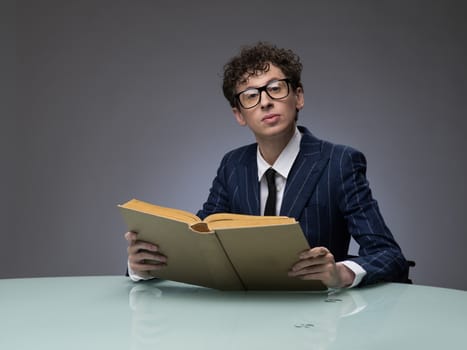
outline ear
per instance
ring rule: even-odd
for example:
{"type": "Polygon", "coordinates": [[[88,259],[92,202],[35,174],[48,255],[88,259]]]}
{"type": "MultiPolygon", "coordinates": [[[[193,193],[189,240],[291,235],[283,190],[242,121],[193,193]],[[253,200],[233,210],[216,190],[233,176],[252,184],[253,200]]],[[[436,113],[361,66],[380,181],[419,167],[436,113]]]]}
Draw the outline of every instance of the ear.
{"type": "Polygon", "coordinates": [[[233,107],[232,110],[237,122],[240,126],[246,126],[247,124],[245,119],[243,115],[237,107],[233,107]]]}
{"type": "Polygon", "coordinates": [[[296,107],[297,111],[300,110],[304,107],[304,93],[302,88],[300,87],[298,87],[295,92],[295,99],[296,107]]]}

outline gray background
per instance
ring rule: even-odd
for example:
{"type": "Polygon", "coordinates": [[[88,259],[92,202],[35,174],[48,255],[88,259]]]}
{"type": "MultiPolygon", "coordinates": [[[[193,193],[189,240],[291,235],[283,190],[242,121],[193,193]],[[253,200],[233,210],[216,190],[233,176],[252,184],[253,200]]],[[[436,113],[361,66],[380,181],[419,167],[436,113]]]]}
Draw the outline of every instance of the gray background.
{"type": "Polygon", "coordinates": [[[467,290],[465,202],[467,190],[466,132],[467,92],[466,1],[193,1],[19,1],[1,16],[5,53],[2,57],[2,193],[1,222],[5,222],[0,247],[0,277],[124,274],[126,262],[125,226],[115,205],[136,198],[195,212],[205,199],[221,157],[228,149],[254,141],[249,130],[238,126],[220,90],[222,65],[243,45],[265,40],[293,49],[302,57],[306,104],[299,120],[319,137],[353,146],[365,152],[369,163],[368,177],[386,220],[407,257],[418,263],[411,273],[416,283],[467,290]]]}

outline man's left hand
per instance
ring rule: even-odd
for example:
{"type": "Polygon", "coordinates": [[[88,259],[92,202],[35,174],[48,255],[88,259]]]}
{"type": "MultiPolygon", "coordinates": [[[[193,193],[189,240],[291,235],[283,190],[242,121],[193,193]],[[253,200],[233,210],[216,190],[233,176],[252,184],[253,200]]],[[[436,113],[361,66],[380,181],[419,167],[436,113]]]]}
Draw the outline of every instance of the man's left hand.
{"type": "Polygon", "coordinates": [[[298,262],[294,264],[288,274],[289,276],[307,280],[320,280],[329,288],[342,288],[350,286],[353,283],[355,276],[354,272],[341,263],[336,263],[334,257],[328,249],[324,247],[315,247],[300,253],[298,262]]]}

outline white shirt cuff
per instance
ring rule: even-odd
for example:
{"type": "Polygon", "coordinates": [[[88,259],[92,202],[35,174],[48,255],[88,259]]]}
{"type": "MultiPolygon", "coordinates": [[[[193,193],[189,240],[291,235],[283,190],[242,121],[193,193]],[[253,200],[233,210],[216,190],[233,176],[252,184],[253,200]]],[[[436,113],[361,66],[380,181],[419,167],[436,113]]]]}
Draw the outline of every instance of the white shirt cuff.
{"type": "Polygon", "coordinates": [[[135,282],[137,282],[143,280],[148,280],[154,278],[148,275],[146,276],[142,276],[134,272],[131,268],[128,261],[127,266],[128,264],[128,274],[131,280],[135,282]]]}
{"type": "Polygon", "coordinates": [[[354,272],[355,276],[353,283],[348,287],[346,288],[352,288],[358,285],[366,274],[366,272],[360,265],[353,261],[347,260],[340,262],[343,264],[348,268],[354,272]]]}

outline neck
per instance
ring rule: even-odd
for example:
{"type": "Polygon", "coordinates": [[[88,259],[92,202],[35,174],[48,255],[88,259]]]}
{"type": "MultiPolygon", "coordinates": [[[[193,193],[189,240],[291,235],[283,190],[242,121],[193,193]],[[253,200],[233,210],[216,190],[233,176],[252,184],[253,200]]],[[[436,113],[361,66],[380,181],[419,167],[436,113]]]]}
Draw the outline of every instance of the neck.
{"type": "Polygon", "coordinates": [[[268,164],[273,165],[281,153],[294,135],[296,126],[294,125],[290,129],[280,134],[273,137],[261,138],[257,138],[257,142],[262,156],[268,164]]]}

